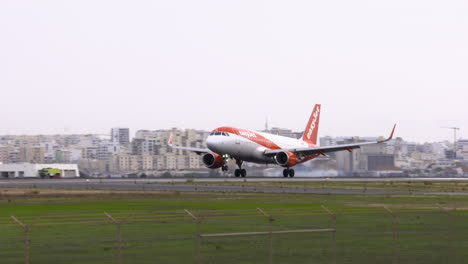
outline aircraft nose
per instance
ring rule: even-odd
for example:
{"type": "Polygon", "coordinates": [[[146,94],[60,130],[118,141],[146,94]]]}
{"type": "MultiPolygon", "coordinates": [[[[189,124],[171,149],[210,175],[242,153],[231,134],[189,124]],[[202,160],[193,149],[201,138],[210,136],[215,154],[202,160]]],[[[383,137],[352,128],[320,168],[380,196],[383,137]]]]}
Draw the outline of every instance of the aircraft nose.
{"type": "Polygon", "coordinates": [[[213,151],[214,151],[213,148],[215,148],[215,141],[212,136],[208,136],[206,140],[206,144],[209,149],[213,151]]]}
{"type": "Polygon", "coordinates": [[[223,152],[222,151],[222,142],[220,137],[218,136],[209,136],[206,140],[206,144],[208,148],[209,149],[214,152],[217,153],[223,152]]]}

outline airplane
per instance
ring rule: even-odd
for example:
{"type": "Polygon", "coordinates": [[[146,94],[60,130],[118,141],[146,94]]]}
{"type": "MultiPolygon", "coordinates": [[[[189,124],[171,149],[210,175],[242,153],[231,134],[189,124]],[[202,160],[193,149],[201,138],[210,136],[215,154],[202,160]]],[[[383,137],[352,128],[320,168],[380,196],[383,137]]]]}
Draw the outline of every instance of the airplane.
{"type": "Polygon", "coordinates": [[[223,172],[228,170],[227,164],[229,159],[234,159],[238,167],[235,171],[235,177],[246,177],[247,173],[242,167],[243,162],[250,162],[264,164],[276,164],[284,168],[283,173],[283,177],[294,177],[295,173],[293,166],[310,160],[322,155],[326,157],[326,153],[346,150],[350,152],[354,149],[366,145],[378,144],[392,140],[396,125],[395,123],[389,137],[383,140],[359,143],[322,146],[317,146],[319,124],[321,109],[321,105],[316,103],[303,134],[302,138],[298,139],[244,129],[225,126],[214,129],[209,135],[206,140],[207,148],[198,148],[178,146],[173,145],[173,134],[169,137],[168,145],[173,148],[194,152],[202,156],[202,161],[207,168],[214,169],[221,168],[223,172]]]}

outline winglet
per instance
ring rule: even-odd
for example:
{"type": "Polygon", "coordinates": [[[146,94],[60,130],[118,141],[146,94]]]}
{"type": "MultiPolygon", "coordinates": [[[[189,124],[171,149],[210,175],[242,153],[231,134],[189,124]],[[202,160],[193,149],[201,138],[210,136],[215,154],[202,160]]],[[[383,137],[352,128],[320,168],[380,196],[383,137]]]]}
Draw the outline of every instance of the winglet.
{"type": "Polygon", "coordinates": [[[396,126],[396,125],[395,123],[390,136],[388,139],[392,139],[393,137],[396,126]]]}
{"type": "Polygon", "coordinates": [[[173,138],[173,132],[172,130],[168,141],[168,145],[171,146],[172,146],[173,138]]]}
{"type": "Polygon", "coordinates": [[[392,139],[393,137],[396,126],[396,124],[394,124],[394,126],[389,137],[388,138],[384,140],[378,141],[380,143],[388,141],[392,139]]]}

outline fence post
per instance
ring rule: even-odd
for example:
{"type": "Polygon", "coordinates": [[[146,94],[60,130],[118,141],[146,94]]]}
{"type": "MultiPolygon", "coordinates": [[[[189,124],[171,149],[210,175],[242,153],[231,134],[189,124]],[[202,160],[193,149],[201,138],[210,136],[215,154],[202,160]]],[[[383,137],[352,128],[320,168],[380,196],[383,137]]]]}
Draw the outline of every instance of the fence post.
{"type": "Polygon", "coordinates": [[[336,220],[339,215],[342,215],[342,210],[340,213],[336,214],[332,212],[327,208],[325,206],[321,205],[321,208],[331,217],[332,221],[332,227],[334,230],[332,233],[332,248],[333,256],[332,263],[336,263],[336,231],[337,229],[336,224],[336,220]]]}
{"type": "Polygon", "coordinates": [[[129,217],[125,218],[124,220],[120,221],[116,219],[106,212],[104,212],[104,216],[105,214],[109,219],[110,221],[116,225],[117,231],[116,235],[117,253],[117,263],[121,264],[122,262],[122,240],[121,225],[127,222],[129,217]]]}
{"type": "Polygon", "coordinates": [[[261,209],[259,208],[256,209],[264,216],[268,219],[269,223],[268,241],[269,253],[269,262],[267,263],[272,264],[273,262],[273,255],[272,236],[272,223],[274,220],[272,216],[270,215],[269,215],[261,209]]]}
{"type": "Polygon", "coordinates": [[[186,209],[183,210],[195,221],[196,228],[195,232],[196,242],[196,262],[197,264],[201,263],[200,260],[200,252],[201,242],[200,229],[200,225],[203,220],[203,218],[196,217],[195,215],[188,210],[186,209]]]}
{"type": "Polygon", "coordinates": [[[398,240],[397,223],[397,213],[391,210],[386,206],[384,206],[384,208],[392,217],[392,228],[393,244],[394,242],[393,249],[393,263],[398,263],[398,240]]]}
{"type": "Polygon", "coordinates": [[[26,225],[27,224],[24,224],[14,216],[12,214],[11,217],[13,221],[14,221],[23,229],[24,233],[24,253],[25,263],[28,264],[30,263],[30,234],[31,228],[34,224],[34,223],[26,225]]]}

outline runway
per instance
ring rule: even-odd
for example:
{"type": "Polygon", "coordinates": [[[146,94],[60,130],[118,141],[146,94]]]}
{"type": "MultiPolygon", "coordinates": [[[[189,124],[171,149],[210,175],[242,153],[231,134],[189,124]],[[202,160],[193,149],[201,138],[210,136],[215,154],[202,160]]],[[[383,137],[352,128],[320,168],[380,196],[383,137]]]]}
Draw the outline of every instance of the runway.
{"type": "Polygon", "coordinates": [[[241,185],[235,186],[216,184],[216,182],[250,182],[273,181],[281,182],[330,181],[434,181],[468,181],[466,178],[357,178],[263,178],[205,178],[189,179],[185,178],[169,179],[60,179],[6,179],[0,180],[0,188],[37,188],[70,189],[105,190],[130,191],[169,191],[192,192],[241,192],[272,193],[294,193],[323,194],[386,195],[409,194],[432,195],[468,195],[468,192],[432,192],[405,190],[384,190],[368,189],[363,186],[363,189],[345,189],[298,187],[285,187],[245,186],[241,185]]]}

